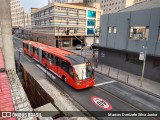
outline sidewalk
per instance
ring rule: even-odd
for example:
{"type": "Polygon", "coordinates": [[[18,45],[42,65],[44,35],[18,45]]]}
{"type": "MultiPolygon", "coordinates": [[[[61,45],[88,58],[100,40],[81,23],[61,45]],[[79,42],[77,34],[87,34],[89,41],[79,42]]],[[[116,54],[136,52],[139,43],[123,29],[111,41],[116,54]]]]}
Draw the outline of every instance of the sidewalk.
{"type": "Polygon", "coordinates": [[[142,82],[142,87],[141,84],[141,76],[134,75],[130,73],[117,69],[114,68],[109,66],[103,65],[98,65],[96,69],[95,67],[95,71],[96,71],[105,75],[112,78],[124,83],[136,88],[143,91],[158,97],[160,98],[160,83],[156,82],[155,81],[144,78],[144,80],[142,82]]]}

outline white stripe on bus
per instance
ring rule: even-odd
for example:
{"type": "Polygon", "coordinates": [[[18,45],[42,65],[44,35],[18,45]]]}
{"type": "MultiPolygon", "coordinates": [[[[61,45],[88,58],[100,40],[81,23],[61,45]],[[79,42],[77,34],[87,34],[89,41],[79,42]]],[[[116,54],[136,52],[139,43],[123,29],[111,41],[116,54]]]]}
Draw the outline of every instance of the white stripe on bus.
{"type": "Polygon", "coordinates": [[[54,75],[48,72],[47,71],[46,69],[45,69],[41,66],[38,64],[35,65],[40,68],[42,71],[46,73],[46,72],[48,73],[46,74],[53,79],[56,79],[55,76],[52,76],[54,75]]]}

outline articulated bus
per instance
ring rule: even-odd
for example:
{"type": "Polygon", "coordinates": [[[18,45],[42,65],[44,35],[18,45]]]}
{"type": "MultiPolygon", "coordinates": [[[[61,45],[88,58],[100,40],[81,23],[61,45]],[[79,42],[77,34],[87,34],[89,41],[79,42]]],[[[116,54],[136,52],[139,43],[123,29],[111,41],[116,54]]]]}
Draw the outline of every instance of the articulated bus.
{"type": "Polygon", "coordinates": [[[95,83],[94,75],[94,71],[92,68],[92,66],[88,59],[82,56],[72,52],[66,50],[53,47],[40,43],[31,41],[27,40],[29,41],[23,41],[23,47],[24,53],[28,55],[34,59],[42,65],[52,72],[71,86],[76,89],[82,89],[90,87],[94,85],[95,83]]]}

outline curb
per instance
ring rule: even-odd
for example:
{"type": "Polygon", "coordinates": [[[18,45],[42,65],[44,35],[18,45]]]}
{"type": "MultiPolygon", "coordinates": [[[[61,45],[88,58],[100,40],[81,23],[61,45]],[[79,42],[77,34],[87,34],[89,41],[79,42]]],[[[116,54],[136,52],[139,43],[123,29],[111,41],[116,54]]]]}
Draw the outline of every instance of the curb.
{"type": "Polygon", "coordinates": [[[105,76],[113,79],[124,84],[137,89],[148,94],[158,98],[160,99],[160,96],[156,94],[154,94],[154,93],[140,88],[132,85],[131,84],[127,84],[127,83],[121,80],[119,80],[113,77],[107,75],[96,70],[94,71],[105,76]]]}

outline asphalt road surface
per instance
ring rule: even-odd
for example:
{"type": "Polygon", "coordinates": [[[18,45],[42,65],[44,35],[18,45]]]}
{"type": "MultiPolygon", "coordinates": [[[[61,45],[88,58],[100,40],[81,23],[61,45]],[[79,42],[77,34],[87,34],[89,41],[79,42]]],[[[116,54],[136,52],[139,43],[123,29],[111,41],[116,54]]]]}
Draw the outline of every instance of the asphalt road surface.
{"type": "MultiPolygon", "coordinates": [[[[90,115],[92,115],[98,119],[109,120],[130,120],[128,119],[135,120],[150,120],[152,119],[157,120],[160,118],[154,117],[104,117],[104,114],[111,111],[137,111],[141,113],[145,111],[160,111],[160,99],[141,91],[126,85],[122,83],[110,78],[96,72],[95,73],[95,77],[96,83],[94,87],[89,88],[82,90],[76,90],[71,87],[54,75],[57,78],[52,81],[57,85],[63,90],[74,100],[78,103],[84,108],[92,114],[90,115]]],[[[38,63],[22,53],[21,52],[20,59],[21,61],[25,61],[37,65],[38,63]]],[[[21,49],[23,43],[19,40],[14,39],[14,47],[20,49],[21,49]]],[[[15,48],[15,54],[17,60],[19,57],[18,52],[15,48]]],[[[39,69],[38,66],[37,69],[39,69]]]]}

